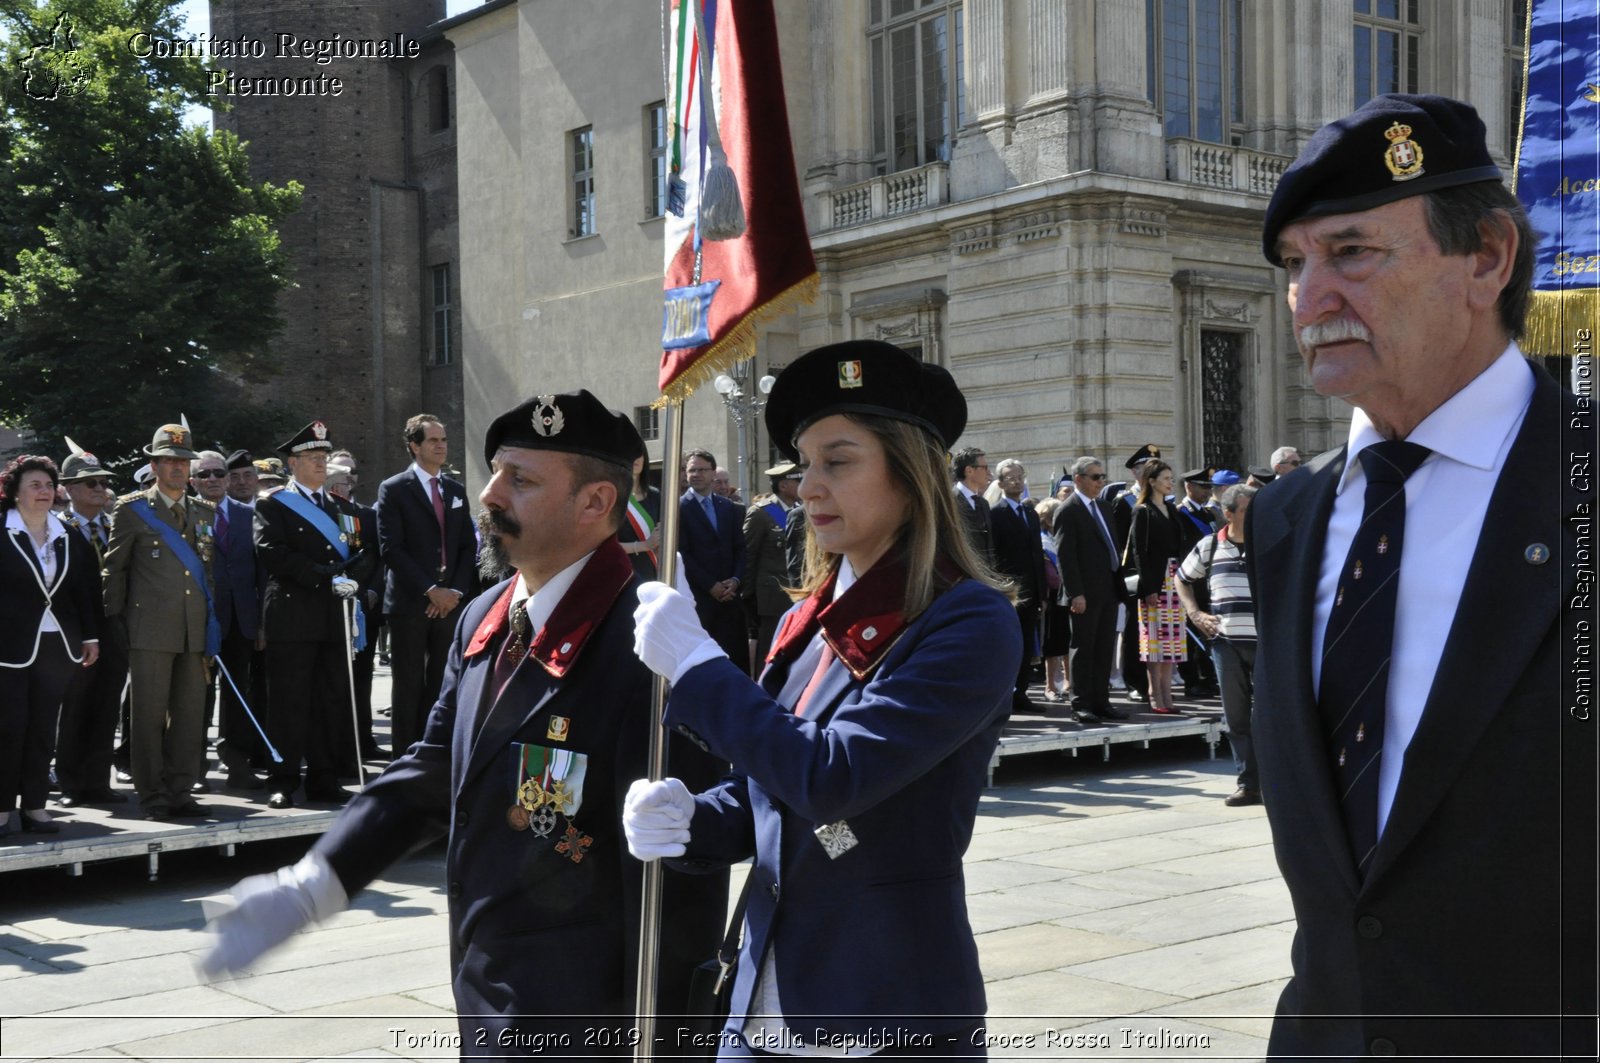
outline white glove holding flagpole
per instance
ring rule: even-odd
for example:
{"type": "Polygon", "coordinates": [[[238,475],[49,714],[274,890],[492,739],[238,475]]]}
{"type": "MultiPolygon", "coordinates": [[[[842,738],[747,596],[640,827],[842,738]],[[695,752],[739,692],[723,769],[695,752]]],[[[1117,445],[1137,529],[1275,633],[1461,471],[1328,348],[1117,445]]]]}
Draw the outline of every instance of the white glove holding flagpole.
{"type": "Polygon", "coordinates": [[[296,864],[273,873],[247,877],[234,886],[224,901],[202,901],[213,943],[197,964],[198,972],[206,982],[242,970],[310,923],[320,922],[346,909],[349,899],[334,870],[322,855],[311,851],[296,864]]]}
{"type": "Polygon", "coordinates": [[[681,780],[671,777],[656,781],[640,779],[633,782],[625,796],[622,818],[623,827],[630,853],[639,860],[644,861],[683,856],[690,838],[690,825],[695,807],[693,797],[681,780]]]}
{"type": "Polygon", "coordinates": [[[634,650],[642,662],[654,672],[675,684],[688,671],[699,664],[727,655],[701,625],[689,589],[683,579],[683,568],[680,556],[678,564],[679,589],[675,590],[659,582],[651,581],[641,584],[638,591],[639,604],[634,614],[636,628],[634,650]]]}

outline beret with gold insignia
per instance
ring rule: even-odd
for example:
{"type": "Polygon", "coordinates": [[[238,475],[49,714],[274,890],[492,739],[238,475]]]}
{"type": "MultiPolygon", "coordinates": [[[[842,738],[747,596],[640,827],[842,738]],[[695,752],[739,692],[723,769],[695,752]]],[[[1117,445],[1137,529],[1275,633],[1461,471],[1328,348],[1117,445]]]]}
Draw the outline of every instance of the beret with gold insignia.
{"type": "Polygon", "coordinates": [[[1465,184],[1503,179],[1486,146],[1485,125],[1474,108],[1464,102],[1437,95],[1390,94],[1374,97],[1356,111],[1319,129],[1280,178],[1266,214],[1263,233],[1263,255],[1275,265],[1283,265],[1276,246],[1283,227],[1306,218],[1365,211],[1405,198],[1465,184]]]}
{"type": "Polygon", "coordinates": [[[631,417],[611,410],[587,389],[572,392],[535,396],[495,419],[488,428],[485,439],[485,461],[492,463],[500,447],[551,450],[589,456],[631,469],[633,461],[646,450],[631,417]]]}
{"type": "Polygon", "coordinates": [[[764,417],[772,441],[786,459],[799,460],[794,440],[806,427],[827,416],[852,413],[871,414],[907,422],[922,428],[948,449],[963,433],[967,420],[967,402],[950,373],[940,366],[924,362],[892,344],[874,340],[855,340],[821,347],[802,356],[782,370],[770,394],[764,417]]]}

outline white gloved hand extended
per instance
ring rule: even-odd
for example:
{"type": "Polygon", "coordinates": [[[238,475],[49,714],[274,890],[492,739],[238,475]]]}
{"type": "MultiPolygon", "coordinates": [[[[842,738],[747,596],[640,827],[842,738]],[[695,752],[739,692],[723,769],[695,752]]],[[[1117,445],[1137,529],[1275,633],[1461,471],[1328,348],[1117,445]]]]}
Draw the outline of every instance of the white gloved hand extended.
{"type": "Polygon", "coordinates": [[[348,897],[334,870],[320,853],[310,852],[295,865],[281,868],[275,873],[246,877],[233,887],[224,901],[203,900],[202,904],[212,939],[210,947],[198,962],[198,973],[208,982],[245,968],[308,924],[325,920],[348,907],[348,897]]]}
{"type": "Polygon", "coordinates": [[[694,799],[684,784],[675,777],[656,781],[640,779],[633,782],[626,794],[623,807],[622,822],[630,853],[641,861],[682,856],[690,839],[690,824],[694,810],[694,799]]]}
{"type": "Polygon", "coordinates": [[[335,595],[343,599],[354,598],[359,589],[359,585],[356,581],[343,576],[337,576],[332,579],[332,589],[335,595]]]}
{"type": "Polygon", "coordinates": [[[675,683],[693,666],[727,655],[705,631],[699,621],[692,598],[659,582],[651,581],[640,585],[638,592],[639,604],[634,614],[636,628],[634,651],[641,661],[655,673],[675,683]]]}

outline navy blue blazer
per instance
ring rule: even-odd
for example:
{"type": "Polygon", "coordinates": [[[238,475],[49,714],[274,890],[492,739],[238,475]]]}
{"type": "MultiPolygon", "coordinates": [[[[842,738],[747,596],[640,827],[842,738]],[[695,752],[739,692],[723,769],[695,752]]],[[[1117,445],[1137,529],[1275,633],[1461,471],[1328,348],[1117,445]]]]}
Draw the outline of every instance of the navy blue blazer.
{"type": "Polygon", "coordinates": [[[445,548],[441,556],[439,525],[430,495],[409,467],[381,483],[376,500],[378,542],[386,572],[382,610],[387,613],[424,611],[427,589],[436,585],[447,586],[470,598],[477,594],[476,541],[470,505],[462,483],[441,475],[441,491],[445,506],[445,548]],[[439,576],[442,555],[446,572],[443,580],[439,576]]]}
{"type": "Polygon", "coordinates": [[[810,598],[786,614],[772,662],[757,685],[724,658],[692,668],[672,689],[665,724],[732,761],[734,775],[697,798],[688,853],[674,865],[693,870],[754,858],[746,937],[731,997],[730,1031],[742,1028],[760,968],[773,948],[786,1024],[809,1037],[815,1029],[859,1035],[888,1025],[908,1032],[943,1033],[983,1017],[986,1007],[982,976],[967,914],[962,859],[971,838],[979,794],[1009,708],[1022,647],[1013,606],[997,591],[969,579],[959,582],[908,623],[898,611],[904,577],[879,565],[826,610],[810,598]],[[839,657],[829,666],[801,719],[776,698],[818,624],[839,657]],[[843,822],[858,844],[832,859],[813,831],[843,822]]]}
{"type": "MultiPolygon", "coordinates": [[[[709,594],[712,586],[733,576],[743,583],[745,574],[745,544],[743,532],[744,510],[719,494],[711,496],[718,525],[713,530],[696,495],[689,489],[680,498],[679,551],[683,559],[685,575],[698,602],[710,602],[709,594]]],[[[738,605],[737,598],[731,604],[738,605]]]]}
{"type": "Polygon", "coordinates": [[[82,642],[99,639],[99,621],[103,614],[99,600],[100,583],[93,550],[82,535],[70,530],[54,543],[56,577],[48,586],[26,532],[10,533],[3,528],[4,514],[0,518],[0,589],[0,615],[6,619],[0,626],[0,668],[26,668],[35,661],[41,641],[46,637],[61,639],[71,660],[82,662],[82,642]],[[47,607],[51,610],[61,630],[59,634],[45,635],[40,629],[47,607]]]}
{"type": "Polygon", "coordinates": [[[241,504],[229,498],[218,507],[227,506],[229,523],[225,540],[220,538],[214,543],[212,565],[214,606],[221,630],[227,634],[235,617],[243,636],[254,641],[259,631],[262,592],[266,583],[256,561],[253,537],[254,506],[241,504]]]}
{"type": "Polygon", "coordinates": [[[1581,537],[1591,537],[1597,497],[1589,463],[1595,447],[1595,414],[1536,367],[1534,396],[1496,484],[1432,688],[1409,746],[1392,810],[1365,877],[1358,877],[1347,840],[1311,678],[1311,627],[1327,525],[1347,449],[1340,447],[1262,488],[1246,515],[1258,629],[1254,737],[1276,856],[1295,908],[1294,975],[1282,992],[1268,1050],[1272,1058],[1365,1056],[1382,1039],[1393,1053],[1447,1058],[1595,1054],[1596,729],[1573,664],[1593,614],[1593,566],[1580,567],[1581,537]],[[1561,1013],[1590,1015],[1563,1028],[1561,1013]]]}
{"type": "MultiPolygon", "coordinates": [[[[632,1015],[643,867],[628,854],[620,823],[623,796],[633,780],[647,774],[653,677],[632,652],[637,580],[627,557],[613,538],[596,551],[496,700],[491,694],[494,667],[504,641],[513,579],[500,583],[462,609],[438,701],[428,719],[422,739],[357,796],[315,848],[327,858],[351,896],[415,847],[447,834],[447,882],[453,986],[461,1021],[463,1055],[502,1054],[497,1031],[518,1026],[518,1015],[554,1015],[584,1027],[583,1016],[632,1015]],[[579,804],[545,836],[508,825],[507,811],[517,803],[520,764],[516,742],[586,754],[579,804]]],[[[683,1006],[689,970],[712,955],[720,936],[726,907],[700,912],[686,888],[700,883],[681,875],[668,875],[663,897],[660,999],[669,1011],[683,1006]]],[[[563,1054],[616,1054],[617,1042],[584,1046],[577,1035],[563,1054]]]]}

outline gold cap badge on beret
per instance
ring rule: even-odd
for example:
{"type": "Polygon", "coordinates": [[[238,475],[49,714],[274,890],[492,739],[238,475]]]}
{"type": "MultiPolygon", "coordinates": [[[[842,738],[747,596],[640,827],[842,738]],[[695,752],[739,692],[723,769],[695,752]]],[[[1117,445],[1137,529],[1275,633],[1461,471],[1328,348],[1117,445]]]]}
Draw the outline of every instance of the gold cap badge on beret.
{"type": "Polygon", "coordinates": [[[1411,126],[1397,121],[1384,131],[1384,135],[1390,142],[1390,147],[1384,152],[1384,160],[1395,181],[1406,181],[1423,175],[1423,151],[1420,145],[1409,139],[1413,130],[1411,126]]]}
{"type": "Polygon", "coordinates": [[[839,387],[845,389],[862,387],[864,382],[861,360],[847,360],[838,363],[839,387]]]}

